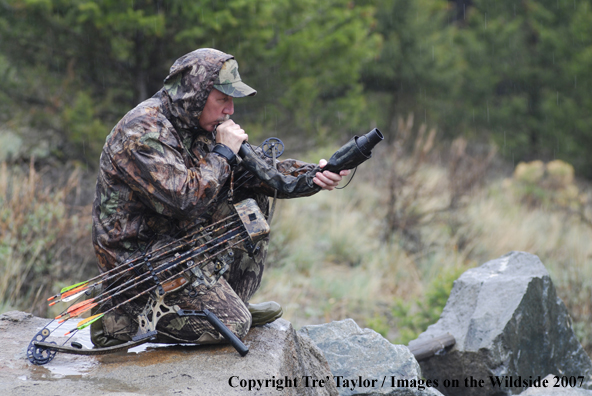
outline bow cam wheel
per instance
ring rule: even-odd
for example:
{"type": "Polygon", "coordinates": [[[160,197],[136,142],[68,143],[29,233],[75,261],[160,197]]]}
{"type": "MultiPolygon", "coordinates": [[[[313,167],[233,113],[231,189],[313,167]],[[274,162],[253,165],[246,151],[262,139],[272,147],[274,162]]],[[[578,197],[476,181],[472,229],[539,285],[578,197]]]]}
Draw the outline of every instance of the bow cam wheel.
{"type": "Polygon", "coordinates": [[[276,158],[279,158],[283,154],[284,150],[284,145],[282,141],[278,138],[274,137],[270,137],[264,141],[261,145],[262,150],[264,155],[269,158],[273,158],[273,147],[276,151],[276,158]]]}

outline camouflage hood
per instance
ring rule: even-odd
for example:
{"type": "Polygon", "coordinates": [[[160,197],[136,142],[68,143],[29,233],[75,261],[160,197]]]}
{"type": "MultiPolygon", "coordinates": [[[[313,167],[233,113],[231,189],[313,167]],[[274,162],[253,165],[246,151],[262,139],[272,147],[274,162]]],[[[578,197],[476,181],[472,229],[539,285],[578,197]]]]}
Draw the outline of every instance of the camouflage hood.
{"type": "Polygon", "coordinates": [[[173,124],[179,128],[186,129],[199,128],[199,118],[224,62],[234,57],[214,49],[198,49],[177,59],[170,69],[169,74],[164,81],[164,90],[170,98],[170,112],[174,119],[173,124]]]}
{"type": "Polygon", "coordinates": [[[255,95],[256,91],[241,82],[238,72],[238,66],[233,56],[215,49],[203,48],[189,53],[176,60],[170,69],[169,74],[164,81],[164,90],[170,99],[169,110],[173,118],[172,122],[177,128],[188,129],[199,128],[199,119],[211,91],[214,87],[227,94],[235,97],[255,95]]]}

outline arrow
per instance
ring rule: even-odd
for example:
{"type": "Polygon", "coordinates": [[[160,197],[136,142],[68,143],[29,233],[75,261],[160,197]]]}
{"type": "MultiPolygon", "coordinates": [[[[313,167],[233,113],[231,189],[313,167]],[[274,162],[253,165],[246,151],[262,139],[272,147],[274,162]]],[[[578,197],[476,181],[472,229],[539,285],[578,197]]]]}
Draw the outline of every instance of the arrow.
{"type": "Polygon", "coordinates": [[[77,288],[80,286],[85,284],[89,282],[88,281],[84,281],[70,286],[65,287],[61,289],[60,293],[48,298],[47,301],[50,301],[56,298],[61,297],[61,295],[72,289],[77,288]]]}
{"type": "MultiPolygon", "coordinates": [[[[240,231],[241,226],[238,226],[225,233],[199,246],[195,247],[170,261],[164,262],[154,269],[154,273],[159,273],[165,270],[170,270],[188,261],[199,254],[208,252],[215,249],[224,243],[246,231],[240,231]],[[206,245],[214,243],[215,244],[207,248],[206,245]]],[[[68,318],[62,319],[65,320],[77,316],[89,310],[94,306],[87,306],[90,302],[95,301],[99,304],[102,304],[110,299],[127,291],[145,282],[154,279],[150,273],[143,273],[127,281],[111,290],[106,290],[98,296],[94,298],[82,302],[74,305],[66,310],[69,314],[68,318]]],[[[201,264],[212,258],[206,258],[199,263],[201,264]]],[[[180,274],[175,274],[173,278],[178,276],[180,274]]],[[[59,319],[62,315],[55,318],[59,319]]],[[[183,270],[185,273],[188,269],[183,270]]]]}
{"type": "Polygon", "coordinates": [[[64,334],[65,336],[70,334],[75,331],[84,329],[96,321],[100,319],[105,315],[104,313],[100,313],[92,316],[81,321],[77,324],[76,328],[73,329],[64,334]]]}
{"type": "MultiPolygon", "coordinates": [[[[131,270],[144,264],[140,260],[146,257],[146,253],[136,258],[125,262],[105,272],[86,281],[62,288],[60,293],[48,298],[47,301],[51,301],[59,297],[60,299],[49,304],[50,307],[59,302],[65,302],[70,301],[79,296],[81,291],[85,291],[104,282],[117,276],[120,276],[131,270]],[[100,278],[102,278],[100,281],[88,284],[100,278]],[[69,298],[67,297],[77,294],[75,297],[69,298]],[[109,274],[111,275],[104,277],[109,274]]],[[[157,255],[152,257],[152,260],[163,258],[164,256],[172,254],[182,248],[195,242],[200,238],[214,233],[223,228],[226,228],[238,222],[238,220],[234,220],[205,234],[201,234],[197,237],[178,245],[171,250],[163,252],[157,255]]],[[[198,234],[203,232],[225,221],[238,216],[238,214],[233,214],[207,226],[199,229],[182,238],[183,239],[191,238],[198,234]]],[[[151,254],[158,252],[178,242],[173,241],[153,251],[151,254]]]]}
{"type": "Polygon", "coordinates": [[[92,308],[98,304],[94,302],[97,298],[92,298],[78,303],[73,305],[67,309],[66,313],[61,314],[55,317],[56,320],[62,318],[58,323],[62,323],[67,320],[73,317],[77,316],[86,311],[92,308]]]}
{"type": "Polygon", "coordinates": [[[49,304],[49,306],[52,306],[59,302],[67,302],[75,299],[84,293],[85,293],[88,288],[87,286],[88,282],[83,282],[82,281],[83,285],[75,288],[65,293],[61,294],[61,298],[58,300],[54,301],[49,304]]]}
{"type": "MultiPolygon", "coordinates": [[[[116,293],[97,301],[97,297],[83,301],[70,307],[67,313],[56,317],[56,319],[63,317],[59,322],[60,323],[79,315],[93,308],[99,304],[103,303],[139,284],[151,279],[153,279],[148,273],[144,279],[116,293]]],[[[173,268],[190,260],[196,255],[213,249],[240,235],[245,231],[234,233],[241,227],[237,227],[236,229],[218,237],[221,241],[205,250],[198,249],[201,247],[194,248],[193,255],[188,256],[182,260],[175,263],[169,269],[173,268]]],[[[158,285],[154,285],[130,298],[112,307],[103,313],[95,315],[87,319],[94,321],[99,319],[96,315],[104,315],[117,308],[134,300],[139,297],[156,289],[158,285]]],[[[180,273],[173,274],[160,283],[165,283],[176,278],[181,274],[209,261],[213,257],[207,257],[202,260],[189,266],[180,273]]],[[[248,235],[216,253],[217,255],[249,239],[248,235]]],[[[81,324],[85,327],[93,322],[82,320],[77,327],[71,330],[67,334],[76,331],[81,324]]],[[[157,269],[169,264],[170,263],[162,263],[157,269]]]]}

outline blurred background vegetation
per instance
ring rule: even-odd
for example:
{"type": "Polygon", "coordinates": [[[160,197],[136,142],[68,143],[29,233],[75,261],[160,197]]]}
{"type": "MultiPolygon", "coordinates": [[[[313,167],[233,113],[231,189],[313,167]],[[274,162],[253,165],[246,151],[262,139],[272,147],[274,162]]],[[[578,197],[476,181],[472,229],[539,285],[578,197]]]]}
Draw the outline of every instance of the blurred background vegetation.
{"type": "Polygon", "coordinates": [[[351,136],[378,126],[387,138],[348,189],[282,203],[274,220],[269,266],[263,287],[255,299],[275,298],[285,305],[286,317],[297,326],[350,317],[398,342],[407,342],[438,318],[454,281],[464,270],[516,249],[537,254],[547,266],[574,319],[574,328],[589,353],[592,349],[592,220],[589,183],[592,169],[592,0],[329,0],[321,2],[310,0],[123,0],[0,0],[0,311],[16,308],[50,316],[44,301],[53,291],[96,272],[90,240],[90,206],[99,153],[107,133],[127,111],[159,90],[173,60],[199,47],[214,47],[237,56],[243,80],[260,91],[256,97],[236,101],[235,119],[246,129],[253,143],[275,135],[286,141],[287,154],[316,162],[320,156],[327,157],[351,136]]]}

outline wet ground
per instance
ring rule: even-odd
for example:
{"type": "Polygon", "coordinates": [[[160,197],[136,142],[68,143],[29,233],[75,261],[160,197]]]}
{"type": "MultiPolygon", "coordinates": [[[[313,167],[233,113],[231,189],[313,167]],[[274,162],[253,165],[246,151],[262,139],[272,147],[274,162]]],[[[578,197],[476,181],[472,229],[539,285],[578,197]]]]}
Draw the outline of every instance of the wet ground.
{"type": "MultiPolygon", "coordinates": [[[[240,373],[257,373],[257,360],[275,358],[266,356],[266,345],[270,342],[259,328],[253,329],[244,341],[252,349],[244,359],[230,346],[175,346],[159,344],[147,344],[122,352],[98,356],[84,356],[58,353],[50,363],[41,366],[31,365],[26,356],[27,347],[34,335],[50,321],[34,317],[29,314],[15,311],[0,315],[0,395],[113,395],[160,395],[231,394],[241,389],[231,389],[228,385],[230,376],[240,373]],[[208,390],[222,388],[220,393],[208,390]]],[[[80,332],[67,342],[77,341],[85,347],[92,347],[88,330],[80,332]]],[[[48,340],[52,339],[60,344],[67,339],[62,336],[57,339],[52,335],[61,335],[70,329],[56,329],[48,340]]],[[[289,326],[288,321],[275,321],[276,328],[265,332],[284,331],[280,326],[289,326]]]]}

